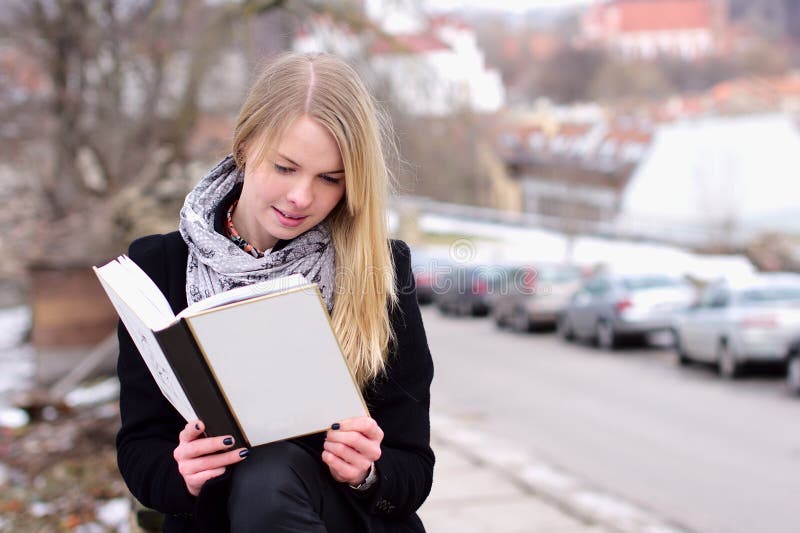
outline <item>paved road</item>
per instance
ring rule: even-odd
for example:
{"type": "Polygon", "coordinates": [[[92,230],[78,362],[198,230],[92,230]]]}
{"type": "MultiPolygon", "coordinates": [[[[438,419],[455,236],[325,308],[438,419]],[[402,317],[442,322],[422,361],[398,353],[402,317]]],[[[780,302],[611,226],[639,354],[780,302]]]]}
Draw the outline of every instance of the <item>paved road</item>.
{"type": "Polygon", "coordinates": [[[563,344],[551,334],[520,335],[496,330],[488,319],[459,319],[443,317],[433,308],[424,308],[424,318],[436,367],[432,407],[470,422],[477,429],[510,439],[603,489],[631,500],[695,531],[706,533],[784,533],[800,531],[800,401],[787,394],[780,379],[763,372],[735,383],[721,381],[710,369],[702,367],[676,368],[667,349],[628,349],[608,354],[586,346],[563,344]]]}

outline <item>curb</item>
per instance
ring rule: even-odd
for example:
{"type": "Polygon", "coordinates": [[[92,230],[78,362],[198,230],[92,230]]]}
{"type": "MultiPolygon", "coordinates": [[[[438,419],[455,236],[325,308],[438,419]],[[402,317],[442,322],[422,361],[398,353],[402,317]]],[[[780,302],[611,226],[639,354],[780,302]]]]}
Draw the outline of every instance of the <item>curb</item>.
{"type": "Polygon", "coordinates": [[[511,481],[581,521],[591,524],[598,524],[617,533],[692,533],[691,529],[629,500],[592,486],[586,481],[554,465],[533,453],[511,444],[507,441],[470,428],[453,417],[440,413],[431,413],[431,432],[435,439],[453,447],[461,454],[475,462],[498,471],[511,481]]]}

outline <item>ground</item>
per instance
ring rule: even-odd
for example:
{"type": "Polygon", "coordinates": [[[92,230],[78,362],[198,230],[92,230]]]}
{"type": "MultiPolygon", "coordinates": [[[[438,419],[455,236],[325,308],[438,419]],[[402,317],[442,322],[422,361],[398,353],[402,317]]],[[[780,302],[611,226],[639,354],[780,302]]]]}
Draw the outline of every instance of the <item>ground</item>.
{"type": "Polygon", "coordinates": [[[128,492],[117,470],[114,443],[114,437],[118,422],[118,403],[114,401],[97,406],[86,407],[60,412],[50,409],[44,412],[50,420],[32,418],[32,423],[17,429],[0,428],[0,499],[0,531],[44,532],[81,531],[87,533],[121,531],[130,509],[128,492]]]}

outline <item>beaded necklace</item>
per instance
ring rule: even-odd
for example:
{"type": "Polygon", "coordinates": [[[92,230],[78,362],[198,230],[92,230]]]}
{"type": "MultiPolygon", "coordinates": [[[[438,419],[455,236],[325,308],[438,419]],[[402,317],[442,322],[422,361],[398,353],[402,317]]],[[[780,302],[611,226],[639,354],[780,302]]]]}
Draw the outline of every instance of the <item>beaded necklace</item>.
{"type": "Polygon", "coordinates": [[[258,250],[239,235],[233,223],[232,219],[233,213],[238,203],[238,199],[232,203],[227,212],[225,229],[228,237],[239,247],[243,250],[256,258],[260,258],[264,257],[264,253],[258,250]]]}

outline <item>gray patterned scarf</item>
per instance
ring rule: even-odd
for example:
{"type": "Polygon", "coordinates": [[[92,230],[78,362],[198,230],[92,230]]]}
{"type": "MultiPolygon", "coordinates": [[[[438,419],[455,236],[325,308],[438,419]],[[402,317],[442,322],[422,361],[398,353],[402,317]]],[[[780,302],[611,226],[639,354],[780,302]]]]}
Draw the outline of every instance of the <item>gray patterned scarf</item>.
{"type": "Polygon", "coordinates": [[[187,196],[180,212],[180,232],[189,249],[186,282],[187,303],[191,304],[218,293],[241,286],[297,273],[304,275],[310,282],[317,283],[329,312],[333,307],[334,269],[334,250],[328,225],[323,222],[292,240],[284,247],[261,258],[256,258],[240,248],[227,237],[215,231],[214,224],[216,213],[222,201],[235,185],[243,180],[243,174],[236,166],[234,158],[230,155],[225,158],[202,179],[187,196]]]}

